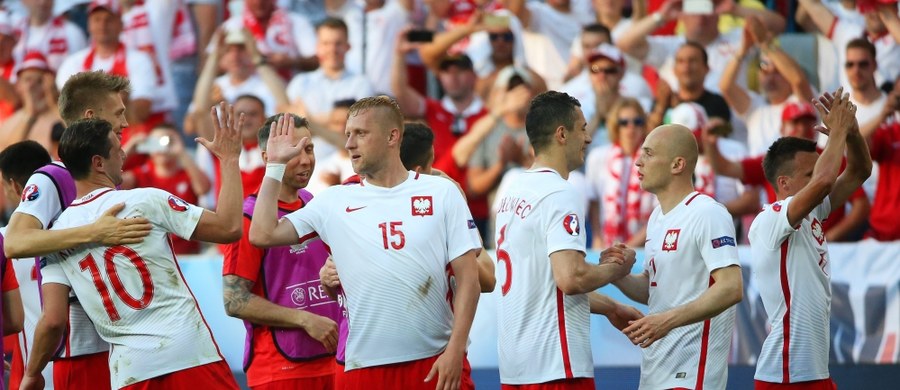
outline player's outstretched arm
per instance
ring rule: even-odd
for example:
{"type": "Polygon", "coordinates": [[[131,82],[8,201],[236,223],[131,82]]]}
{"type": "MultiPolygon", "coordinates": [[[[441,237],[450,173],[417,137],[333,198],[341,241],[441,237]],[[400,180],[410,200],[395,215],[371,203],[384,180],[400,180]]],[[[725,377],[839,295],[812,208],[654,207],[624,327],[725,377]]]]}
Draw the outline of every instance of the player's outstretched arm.
{"type": "MultiPolygon", "coordinates": [[[[826,93],[817,100],[816,106],[825,124],[828,134],[828,140],[824,150],[816,162],[810,182],[794,196],[788,207],[787,214],[788,220],[791,226],[795,226],[819,205],[832,191],[835,187],[848,136],[851,130],[858,126],[856,120],[856,107],[849,99],[849,94],[843,93],[843,89],[839,88],[833,95],[826,93]]],[[[840,203],[842,208],[849,194],[840,203]]],[[[858,185],[851,189],[857,189],[858,185]]]]}
{"type": "Polygon", "coordinates": [[[303,329],[312,337],[323,344],[332,353],[336,348],[338,336],[337,325],[333,320],[301,310],[293,309],[276,304],[258,295],[251,293],[254,283],[247,279],[233,275],[224,275],[223,280],[223,294],[225,310],[229,316],[239,318],[256,324],[282,328],[303,329]]]}
{"type": "Polygon", "coordinates": [[[40,390],[44,388],[43,370],[51,359],[63,338],[68,321],[69,303],[68,304],[69,287],[65,285],[56,283],[47,283],[42,286],[43,311],[35,329],[32,350],[27,363],[20,388],[22,390],[40,390]]]}
{"type": "Polygon", "coordinates": [[[631,300],[644,304],[647,304],[649,299],[649,276],[646,270],[644,272],[636,274],[631,274],[613,282],[616,287],[631,300]]]}
{"type": "MultiPolygon", "coordinates": [[[[847,155],[846,153],[847,164],[844,170],[836,180],[830,195],[831,210],[843,208],[845,204],[853,194],[871,175],[873,163],[868,147],[867,142],[861,134],[858,124],[854,119],[855,125],[847,135],[846,141],[847,155]]],[[[853,208],[857,208],[857,204],[854,204],[853,208]]],[[[865,207],[864,204],[858,207],[865,207]]]]}
{"type": "Polygon", "coordinates": [[[598,314],[606,316],[612,325],[621,331],[628,326],[630,322],[642,318],[644,315],[634,307],[622,304],[607,296],[596,292],[587,293],[589,300],[591,314],[598,314]]]}
{"type": "Polygon", "coordinates": [[[453,305],[454,311],[452,331],[447,347],[441,355],[435,362],[425,379],[426,383],[437,377],[436,389],[458,389],[459,387],[464,355],[466,350],[469,333],[474,317],[479,298],[479,285],[475,251],[469,251],[450,262],[457,284],[453,305]]]}
{"type": "Polygon", "coordinates": [[[552,253],[550,257],[552,273],[558,288],[565,294],[570,295],[583,294],[591,292],[627,275],[634,263],[634,255],[628,256],[623,245],[619,244],[608,248],[601,253],[601,265],[586,263],[584,253],[576,250],[563,250],[552,253]]]}
{"type": "Polygon", "coordinates": [[[702,321],[714,317],[742,300],[743,289],[741,268],[737,264],[713,270],[711,275],[715,283],[695,300],[668,311],[650,315],[631,323],[623,332],[636,345],[646,348],[669,333],[672,329],[702,321]]]}
{"type": "Polygon", "coordinates": [[[230,243],[240,239],[242,230],[242,204],[243,198],[242,184],[238,162],[242,147],[241,130],[244,124],[244,116],[236,117],[233,107],[223,102],[218,106],[222,114],[222,120],[216,112],[216,106],[212,108],[210,114],[214,129],[214,139],[210,141],[204,138],[196,138],[197,142],[207,148],[220,161],[222,184],[219,194],[215,212],[205,210],[201,216],[200,220],[192,235],[191,240],[219,243],[230,243]]]}
{"type": "Polygon", "coordinates": [[[253,245],[263,248],[296,244],[300,241],[296,230],[291,222],[285,218],[278,220],[277,215],[277,199],[287,162],[304,150],[310,141],[306,136],[296,145],[293,144],[294,121],[293,116],[284,115],[276,123],[271,124],[269,137],[266,148],[268,161],[265,176],[258,193],[249,234],[249,240],[253,245]]]}
{"type": "Polygon", "coordinates": [[[72,248],[79,245],[93,243],[98,243],[109,246],[135,244],[141,242],[149,234],[152,227],[146,218],[140,217],[121,219],[115,216],[124,209],[125,203],[120,203],[107,210],[98,220],[91,224],[79,227],[59,230],[44,230],[41,221],[31,215],[19,212],[13,214],[7,229],[4,251],[7,258],[23,258],[41,256],[72,248]]]}

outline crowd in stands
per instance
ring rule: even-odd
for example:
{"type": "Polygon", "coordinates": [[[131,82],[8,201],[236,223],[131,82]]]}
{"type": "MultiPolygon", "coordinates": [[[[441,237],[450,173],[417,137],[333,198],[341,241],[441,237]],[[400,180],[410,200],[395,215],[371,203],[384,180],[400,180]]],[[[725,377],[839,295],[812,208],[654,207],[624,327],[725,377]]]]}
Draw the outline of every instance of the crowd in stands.
{"type": "MultiPolygon", "coordinates": [[[[213,207],[221,179],[216,157],[192,142],[194,137],[212,138],[210,108],[224,100],[244,115],[244,149],[240,159],[245,196],[256,192],[265,170],[256,135],[267,116],[284,111],[309,119],[317,162],[308,191],[314,193],[354,175],[344,144],[348,107],[359,98],[381,94],[395,97],[407,120],[425,122],[434,132],[434,166],[462,185],[474,220],[485,238],[493,236],[491,222],[506,181],[531,166],[533,155],[524,127],[529,101],[545,90],[565,91],[579,100],[593,138],[584,170],[568,178],[583,191],[583,206],[593,232],[588,244],[599,249],[620,241],[632,247],[643,246],[647,221],[658,200],[641,188],[635,163],[646,135],[662,123],[680,123],[693,130],[703,153],[694,175],[695,187],[727,206],[744,241],[752,219],[775,195],[763,172],[762,159],[771,144],[785,135],[815,140],[823,147],[827,136],[811,98],[842,86],[858,107],[857,118],[877,167],[870,180],[824,226],[828,241],[900,240],[900,166],[900,19],[896,0],[700,1],[700,10],[686,13],[680,0],[0,0],[0,149],[28,138],[42,144],[54,159],[63,128],[57,101],[59,88],[75,73],[97,69],[130,78],[132,87],[122,119],[128,123],[121,143],[128,154],[124,188],[158,187],[205,207],[213,207]]],[[[177,242],[179,253],[199,253],[199,243],[177,242]]]]}

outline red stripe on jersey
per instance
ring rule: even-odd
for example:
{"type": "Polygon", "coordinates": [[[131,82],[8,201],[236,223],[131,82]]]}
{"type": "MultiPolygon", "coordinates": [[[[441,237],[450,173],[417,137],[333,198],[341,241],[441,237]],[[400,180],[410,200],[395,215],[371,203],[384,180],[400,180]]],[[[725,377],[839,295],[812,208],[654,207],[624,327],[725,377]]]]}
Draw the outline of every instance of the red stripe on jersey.
{"type": "MultiPolygon", "coordinates": [[[[317,232],[313,232],[300,237],[299,236],[299,240],[298,244],[301,244],[318,236],[317,232]]],[[[330,247],[329,249],[329,254],[330,252],[330,247]]]]}
{"type": "MultiPolygon", "coordinates": [[[[703,322],[703,327],[701,339],[701,348],[698,366],[697,380],[695,386],[695,390],[702,390],[703,388],[705,376],[705,369],[707,361],[711,323],[711,319],[708,319],[703,322]]],[[[710,288],[715,283],[714,279],[710,276],[709,281],[710,288]]]]}
{"type": "Polygon", "coordinates": [[[114,190],[112,189],[108,189],[93,197],[82,203],[77,203],[77,200],[70,205],[70,207],[72,207],[84,205],[89,203],[99,198],[103,195],[112,191],[114,190]]]}
{"type": "Polygon", "coordinates": [[[71,352],[70,343],[72,331],[71,324],[70,319],[71,321],[71,315],[69,315],[67,319],[67,328],[65,339],[65,356],[61,356],[64,358],[68,358],[71,357],[71,352]]]}
{"type": "Polygon", "coordinates": [[[417,170],[415,173],[414,180],[418,180],[419,176],[419,172],[417,170]]]}
{"type": "Polygon", "coordinates": [[[892,364],[895,350],[897,335],[896,333],[889,333],[885,340],[882,354],[878,362],[884,364],[892,364]]]}
{"type": "Polygon", "coordinates": [[[702,194],[699,192],[697,192],[686,201],[685,205],[689,205],[692,201],[700,195],[702,194]]]}
{"type": "Polygon", "coordinates": [[[789,349],[790,341],[790,321],[791,299],[791,295],[788,282],[787,271],[787,263],[788,247],[790,239],[788,238],[781,244],[781,253],[780,270],[781,286],[784,297],[786,308],[783,320],[783,365],[783,378],[782,383],[790,383],[789,359],[790,357],[789,349]]]}
{"type": "Polygon", "coordinates": [[[210,339],[215,347],[220,359],[225,360],[209,326],[192,291],[185,278],[184,277],[177,259],[170,236],[166,234],[168,245],[173,257],[174,263],[181,279],[191,296],[195,304],[195,306],[209,334],[210,339]]]}
{"type": "Polygon", "coordinates": [[[567,379],[573,378],[573,376],[569,354],[565,321],[565,317],[563,297],[563,293],[557,288],[556,290],[557,300],[558,327],[565,373],[567,379]]]}

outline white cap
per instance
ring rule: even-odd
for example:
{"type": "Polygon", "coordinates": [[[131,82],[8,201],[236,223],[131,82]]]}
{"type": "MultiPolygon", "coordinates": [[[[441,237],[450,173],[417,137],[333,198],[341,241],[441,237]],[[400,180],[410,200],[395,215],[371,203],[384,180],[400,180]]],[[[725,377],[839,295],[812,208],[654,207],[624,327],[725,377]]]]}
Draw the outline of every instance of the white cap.
{"type": "Polygon", "coordinates": [[[527,85],[532,85],[533,81],[529,72],[525,69],[512,65],[508,65],[499,71],[495,79],[494,88],[501,88],[505,90],[509,84],[509,81],[516,75],[520,76],[527,85]]]}
{"type": "Polygon", "coordinates": [[[698,131],[705,127],[709,120],[708,116],[705,109],[697,103],[690,102],[686,102],[680,104],[673,108],[669,114],[669,118],[668,123],[673,124],[680,124],[692,131],[698,131]]]}

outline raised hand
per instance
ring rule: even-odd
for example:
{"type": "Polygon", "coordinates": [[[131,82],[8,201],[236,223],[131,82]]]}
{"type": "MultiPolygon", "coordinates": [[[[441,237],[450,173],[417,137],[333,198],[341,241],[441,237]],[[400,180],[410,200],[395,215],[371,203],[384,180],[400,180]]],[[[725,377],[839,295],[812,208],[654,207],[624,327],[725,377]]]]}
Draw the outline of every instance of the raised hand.
{"type": "Polygon", "coordinates": [[[242,129],[244,125],[244,115],[240,114],[239,118],[235,122],[235,115],[233,106],[221,101],[219,108],[222,117],[218,114],[215,106],[212,107],[210,113],[214,129],[214,139],[211,141],[201,137],[196,138],[196,141],[201,144],[220,160],[229,159],[237,159],[240,155],[242,147],[242,129]]]}
{"type": "Polygon", "coordinates": [[[845,135],[853,129],[858,129],[858,123],[856,117],[857,106],[850,101],[849,94],[844,93],[840,87],[837,92],[832,96],[825,94],[821,97],[817,103],[817,108],[823,120],[831,135],[838,134],[845,135]],[[830,109],[825,109],[830,97],[830,109]]]}
{"type": "Polygon", "coordinates": [[[272,123],[266,148],[268,162],[285,164],[293,158],[300,154],[303,149],[308,145],[310,141],[308,137],[303,138],[298,143],[294,144],[294,137],[295,125],[293,115],[282,115],[277,122],[272,123]]]}
{"type": "Polygon", "coordinates": [[[125,203],[120,203],[113,206],[104,212],[98,220],[93,223],[93,229],[96,237],[95,241],[105,246],[110,246],[134,244],[141,243],[150,232],[152,227],[148,219],[141,217],[127,218],[123,219],[116,217],[125,207],[125,203]]]}

